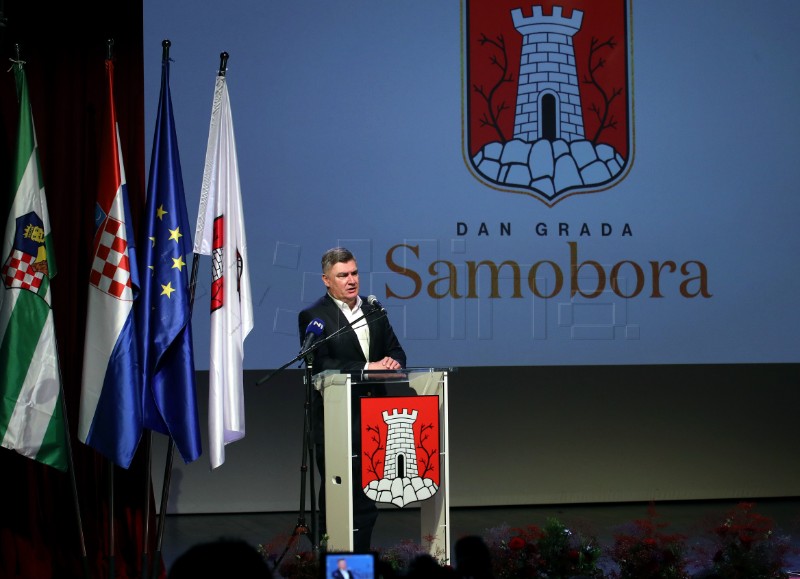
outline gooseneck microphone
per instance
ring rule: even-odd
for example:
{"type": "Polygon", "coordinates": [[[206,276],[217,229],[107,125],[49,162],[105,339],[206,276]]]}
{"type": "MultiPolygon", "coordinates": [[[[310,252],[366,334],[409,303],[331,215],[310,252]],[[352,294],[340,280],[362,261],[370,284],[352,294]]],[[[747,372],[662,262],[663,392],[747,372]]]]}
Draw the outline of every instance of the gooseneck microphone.
{"type": "Polygon", "coordinates": [[[385,311],[385,309],[379,301],[375,295],[369,295],[367,299],[367,302],[372,306],[377,309],[381,311],[385,311]]]}
{"type": "Polygon", "coordinates": [[[301,348],[301,352],[305,351],[312,345],[314,341],[322,335],[324,328],[324,324],[322,320],[318,318],[314,318],[307,326],[304,340],[301,348]]]}

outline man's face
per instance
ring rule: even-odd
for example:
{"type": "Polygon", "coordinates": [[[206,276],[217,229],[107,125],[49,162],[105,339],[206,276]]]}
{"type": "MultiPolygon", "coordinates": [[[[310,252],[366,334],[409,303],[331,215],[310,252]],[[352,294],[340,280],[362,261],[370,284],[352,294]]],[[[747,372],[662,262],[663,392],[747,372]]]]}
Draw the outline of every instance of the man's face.
{"type": "Polygon", "coordinates": [[[355,259],[347,262],[334,264],[322,277],[323,281],[332,297],[340,300],[352,307],[355,305],[359,291],[359,281],[357,265],[355,259]]]}

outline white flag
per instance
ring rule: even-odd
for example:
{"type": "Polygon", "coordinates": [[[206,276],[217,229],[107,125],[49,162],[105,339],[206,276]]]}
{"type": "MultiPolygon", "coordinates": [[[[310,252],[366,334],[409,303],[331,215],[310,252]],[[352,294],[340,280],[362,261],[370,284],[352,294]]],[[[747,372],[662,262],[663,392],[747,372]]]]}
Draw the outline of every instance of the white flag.
{"type": "Polygon", "coordinates": [[[210,372],[209,379],[209,429],[210,463],[212,470],[225,462],[225,446],[245,436],[245,418],[243,384],[243,343],[253,326],[252,303],[246,242],[234,132],[225,75],[218,75],[216,80],[194,249],[195,254],[212,255],[210,372]]]}

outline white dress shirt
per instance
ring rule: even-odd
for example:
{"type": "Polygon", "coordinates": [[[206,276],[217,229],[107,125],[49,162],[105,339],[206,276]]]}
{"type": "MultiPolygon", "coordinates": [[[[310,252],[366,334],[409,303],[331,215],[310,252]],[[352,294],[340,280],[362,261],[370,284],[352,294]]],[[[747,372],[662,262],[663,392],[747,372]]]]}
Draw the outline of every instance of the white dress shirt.
{"type": "MultiPolygon", "coordinates": [[[[369,363],[369,341],[370,337],[369,328],[365,317],[352,326],[357,336],[364,355],[367,362],[364,367],[366,369],[369,363]]],[[[357,296],[357,300],[355,306],[352,310],[346,303],[331,296],[330,296],[350,324],[363,316],[361,298],[357,296]]]]}

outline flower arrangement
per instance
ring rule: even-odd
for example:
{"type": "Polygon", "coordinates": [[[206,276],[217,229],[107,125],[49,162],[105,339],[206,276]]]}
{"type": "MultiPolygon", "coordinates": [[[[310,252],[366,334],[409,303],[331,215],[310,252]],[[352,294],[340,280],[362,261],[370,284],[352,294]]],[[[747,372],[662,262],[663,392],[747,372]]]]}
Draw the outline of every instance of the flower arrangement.
{"type": "Polygon", "coordinates": [[[776,535],[774,520],[754,512],[755,504],[748,502],[741,502],[728,513],[723,523],[714,530],[718,544],[718,549],[713,557],[712,570],[717,576],[729,579],[784,579],[790,576],[784,569],[785,560],[790,548],[789,538],[776,535]]]}
{"type": "Polygon", "coordinates": [[[498,579],[518,577],[536,577],[535,573],[540,567],[540,562],[537,543],[542,534],[542,530],[534,524],[524,528],[514,528],[503,525],[489,530],[485,540],[490,552],[493,574],[498,579]]]}
{"type": "Polygon", "coordinates": [[[312,551],[300,549],[298,535],[287,536],[281,535],[274,538],[271,542],[258,545],[257,549],[266,560],[275,575],[286,578],[297,579],[319,579],[319,557],[312,551]]]}
{"type": "Polygon", "coordinates": [[[385,563],[397,574],[401,574],[411,567],[412,563],[419,558],[427,555],[431,555],[436,563],[443,567],[447,558],[443,550],[439,549],[431,549],[434,540],[434,536],[424,536],[424,545],[410,540],[403,540],[396,546],[386,549],[379,549],[378,552],[380,560],[385,563]]]}
{"type": "Polygon", "coordinates": [[[618,572],[610,575],[621,579],[688,579],[685,556],[685,537],[680,534],[670,534],[662,531],[668,524],[655,521],[658,516],[652,504],[648,508],[648,516],[644,519],[634,520],[629,531],[617,533],[614,538],[614,543],[610,550],[611,558],[619,568],[618,572]]]}
{"type": "Polygon", "coordinates": [[[531,578],[565,579],[576,576],[587,577],[603,577],[603,573],[598,564],[602,551],[594,538],[572,531],[556,519],[550,517],[543,528],[533,525],[523,528],[513,528],[505,526],[491,530],[487,542],[491,556],[494,575],[497,579],[522,577],[531,578]]]}
{"type": "MultiPolygon", "coordinates": [[[[534,524],[523,528],[504,525],[488,529],[482,539],[489,551],[494,579],[569,579],[577,577],[599,579],[680,579],[698,578],[751,579],[786,579],[799,576],[785,569],[792,547],[790,537],[777,534],[773,520],[757,513],[753,503],[742,502],[726,514],[722,523],[710,529],[714,542],[714,550],[703,552],[693,563],[698,566],[699,574],[690,575],[687,541],[684,535],[664,531],[668,524],[661,522],[652,503],[648,508],[647,517],[620,527],[611,546],[601,547],[593,536],[572,530],[556,519],[550,518],[542,528],[534,524]]],[[[277,576],[287,579],[319,579],[319,558],[317,553],[300,549],[296,536],[284,536],[257,547],[277,576]]],[[[426,537],[422,544],[406,540],[391,548],[377,550],[381,562],[398,577],[408,574],[423,557],[449,573],[454,570],[445,564],[445,553],[431,553],[432,537],[426,537]]]]}

